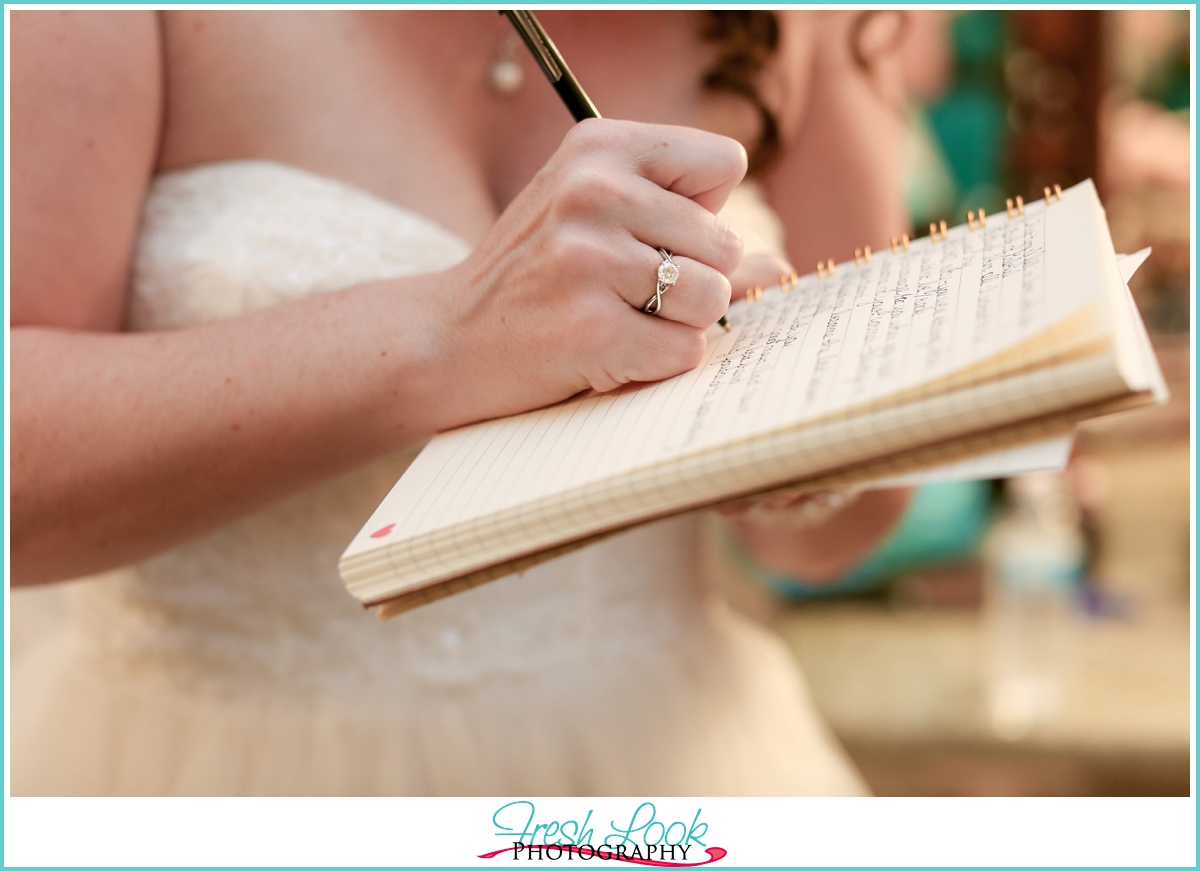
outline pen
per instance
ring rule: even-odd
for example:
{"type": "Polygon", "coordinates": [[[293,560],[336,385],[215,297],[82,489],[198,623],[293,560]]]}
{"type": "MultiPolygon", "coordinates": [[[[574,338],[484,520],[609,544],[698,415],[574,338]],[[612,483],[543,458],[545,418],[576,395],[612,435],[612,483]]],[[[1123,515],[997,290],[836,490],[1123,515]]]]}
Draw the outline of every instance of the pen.
{"type": "MultiPolygon", "coordinates": [[[[589,118],[601,118],[599,112],[570,70],[561,54],[531,11],[521,10],[502,10],[501,14],[507,17],[562,100],[576,122],[589,118]]],[[[722,316],[718,322],[726,331],[730,329],[726,316],[722,316]]]]}

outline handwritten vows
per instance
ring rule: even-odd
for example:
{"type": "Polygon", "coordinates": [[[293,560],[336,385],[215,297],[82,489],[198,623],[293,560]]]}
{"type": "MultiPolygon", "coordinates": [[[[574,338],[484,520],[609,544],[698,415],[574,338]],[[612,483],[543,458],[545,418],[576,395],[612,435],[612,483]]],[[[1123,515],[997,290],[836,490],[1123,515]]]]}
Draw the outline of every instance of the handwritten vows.
{"type": "Polygon", "coordinates": [[[586,394],[556,406],[447,433],[435,440],[404,476],[406,504],[395,504],[397,530],[411,536],[436,528],[447,516],[463,521],[718,446],[806,423],[865,403],[886,400],[984,362],[1059,323],[1094,300],[1099,281],[1090,201],[1080,196],[1047,206],[1040,202],[1027,205],[1023,217],[994,216],[983,229],[954,228],[945,241],[917,240],[908,251],[877,253],[865,264],[842,263],[829,277],[807,276],[787,294],[773,287],[754,305],[737,302],[729,311],[732,332],[710,331],[708,356],[697,369],[657,384],[632,385],[610,394],[586,394]]]}

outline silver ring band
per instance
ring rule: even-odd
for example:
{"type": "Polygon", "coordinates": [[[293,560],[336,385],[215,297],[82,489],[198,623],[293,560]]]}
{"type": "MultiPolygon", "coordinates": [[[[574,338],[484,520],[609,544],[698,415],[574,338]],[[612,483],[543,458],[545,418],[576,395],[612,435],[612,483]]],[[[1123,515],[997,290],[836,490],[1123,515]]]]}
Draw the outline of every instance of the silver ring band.
{"type": "Polygon", "coordinates": [[[657,315],[661,310],[663,294],[676,283],[679,276],[679,267],[673,260],[669,252],[659,247],[658,252],[662,258],[662,262],[658,266],[656,277],[657,281],[655,293],[642,308],[643,312],[652,315],[657,315]]]}

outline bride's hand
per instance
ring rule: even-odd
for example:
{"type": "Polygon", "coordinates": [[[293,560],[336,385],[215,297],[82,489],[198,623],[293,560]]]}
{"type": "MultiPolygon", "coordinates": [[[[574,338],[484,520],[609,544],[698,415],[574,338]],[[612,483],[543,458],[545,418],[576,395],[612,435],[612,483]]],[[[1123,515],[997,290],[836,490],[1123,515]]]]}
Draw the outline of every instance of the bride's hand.
{"type": "Polygon", "coordinates": [[[834,492],[794,497],[777,497],[745,505],[741,511],[723,512],[741,543],[756,561],[772,570],[814,583],[835,581],[846,574],[876,548],[901,520],[913,493],[908,487],[867,491],[856,495],[834,492]]]}
{"type": "Polygon", "coordinates": [[[694,129],[595,119],[574,126],[555,155],[505,211],[489,234],[465,262],[451,271],[439,339],[450,350],[467,406],[460,409],[466,418],[505,414],[555,402],[588,388],[606,392],[630,381],[657,381],[686,371],[700,363],[705,346],[704,331],[726,312],[731,290],[729,278],[741,261],[741,242],[732,229],[714,216],[746,171],[746,153],[737,141],[694,129]],[[661,247],[671,253],[680,270],[676,285],[663,294],[661,310],[655,317],[641,312],[656,289],[661,247]]]}

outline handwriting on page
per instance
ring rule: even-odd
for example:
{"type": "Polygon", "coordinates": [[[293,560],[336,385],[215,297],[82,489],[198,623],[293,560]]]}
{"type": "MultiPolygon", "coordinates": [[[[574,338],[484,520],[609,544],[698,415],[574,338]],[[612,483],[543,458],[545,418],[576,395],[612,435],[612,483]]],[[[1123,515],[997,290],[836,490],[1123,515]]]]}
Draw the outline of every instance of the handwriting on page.
{"type": "Polygon", "coordinates": [[[767,303],[738,309],[738,332],[716,351],[702,370],[695,408],[668,442],[677,450],[687,450],[833,412],[931,381],[988,357],[1047,326],[1042,318],[1044,222],[1042,211],[1031,210],[1024,218],[994,223],[976,232],[959,231],[943,242],[917,244],[907,254],[880,254],[861,267],[845,265],[824,281],[810,276],[795,291],[767,303]]]}
{"type": "Polygon", "coordinates": [[[410,535],[437,528],[444,518],[469,519],[669,460],[673,457],[793,425],[919,385],[978,362],[1048,326],[1048,319],[1061,314],[1048,310],[1043,285],[1044,217],[1039,209],[1027,206],[1025,216],[977,231],[955,230],[944,243],[917,242],[903,254],[882,253],[860,267],[845,264],[824,281],[810,275],[787,295],[773,289],[760,304],[734,307],[732,333],[716,337],[703,366],[659,384],[632,385],[608,395],[588,395],[560,405],[438,436],[389,497],[398,501],[396,534],[410,535]]]}

